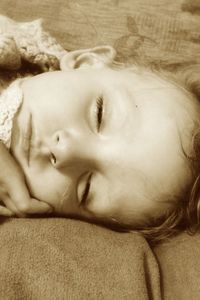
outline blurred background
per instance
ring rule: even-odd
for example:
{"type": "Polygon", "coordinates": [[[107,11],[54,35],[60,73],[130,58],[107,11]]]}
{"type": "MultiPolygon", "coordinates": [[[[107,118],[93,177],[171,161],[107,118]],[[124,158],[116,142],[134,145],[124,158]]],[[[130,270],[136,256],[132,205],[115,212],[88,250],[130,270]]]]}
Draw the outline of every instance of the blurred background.
{"type": "Polygon", "coordinates": [[[21,22],[33,20],[39,18],[43,18],[44,22],[44,28],[50,32],[66,49],[70,50],[93,47],[97,45],[108,44],[114,46],[118,52],[118,59],[132,62],[136,56],[149,61],[164,60],[167,55],[174,61],[199,59],[200,55],[200,40],[199,25],[200,1],[196,0],[125,0],[44,0],[0,0],[0,13],[21,22]]]}

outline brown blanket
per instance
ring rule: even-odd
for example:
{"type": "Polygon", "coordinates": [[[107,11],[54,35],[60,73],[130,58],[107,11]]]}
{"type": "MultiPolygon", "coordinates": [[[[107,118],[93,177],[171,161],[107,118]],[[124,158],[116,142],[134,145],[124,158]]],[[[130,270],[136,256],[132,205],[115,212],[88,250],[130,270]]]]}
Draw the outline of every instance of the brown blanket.
{"type": "Polygon", "coordinates": [[[97,299],[139,299],[143,300],[153,299],[160,300],[160,282],[158,265],[153,253],[144,239],[137,234],[127,234],[115,233],[106,229],[82,222],[62,219],[14,219],[1,223],[0,234],[0,299],[4,300],[25,299],[43,300],[80,299],[90,300],[97,299]]]}
{"type": "MultiPolygon", "coordinates": [[[[0,228],[0,299],[5,300],[25,299],[44,300],[59,299],[131,299],[135,300],[152,299],[165,299],[196,300],[200,298],[200,239],[198,235],[190,237],[184,233],[158,246],[153,251],[142,237],[136,233],[118,233],[93,225],[78,221],[61,219],[16,219],[2,220],[0,228]]],[[[190,0],[128,0],[124,1],[114,0],[78,0],[74,1],[58,0],[31,1],[21,0],[0,0],[0,13],[19,21],[28,21],[43,17],[45,27],[68,50],[91,47],[102,44],[111,44],[118,50],[118,59],[131,62],[137,57],[150,61],[163,62],[166,56],[170,57],[173,63],[183,63],[199,61],[200,55],[200,40],[199,36],[200,20],[200,0],[190,0]]]]}

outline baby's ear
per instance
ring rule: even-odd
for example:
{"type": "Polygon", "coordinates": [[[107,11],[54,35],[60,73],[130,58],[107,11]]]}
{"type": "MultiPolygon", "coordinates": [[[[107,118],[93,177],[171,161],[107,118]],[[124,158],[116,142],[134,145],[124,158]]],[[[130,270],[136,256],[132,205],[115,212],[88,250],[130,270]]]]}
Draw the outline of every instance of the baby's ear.
{"type": "Polygon", "coordinates": [[[113,47],[109,46],[99,46],[89,49],[84,49],[80,50],[72,51],[63,56],[60,62],[60,69],[64,71],[72,69],[82,68],[86,68],[90,67],[95,68],[99,68],[111,65],[116,55],[116,52],[113,47]]]}

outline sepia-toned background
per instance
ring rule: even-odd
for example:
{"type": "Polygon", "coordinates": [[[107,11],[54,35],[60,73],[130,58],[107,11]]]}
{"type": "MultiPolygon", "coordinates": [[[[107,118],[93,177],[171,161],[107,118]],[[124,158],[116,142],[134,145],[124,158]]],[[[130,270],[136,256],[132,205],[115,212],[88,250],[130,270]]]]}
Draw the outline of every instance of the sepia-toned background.
{"type": "MultiPolygon", "coordinates": [[[[84,222],[59,218],[39,219],[14,219],[2,219],[0,226],[0,299],[5,300],[32,300],[123,299],[141,300],[146,299],[166,299],[195,300],[200,299],[200,236],[189,236],[185,233],[166,241],[152,249],[138,233],[119,233],[84,222]]],[[[21,22],[29,21],[43,17],[45,30],[49,32],[68,50],[93,47],[97,45],[108,44],[114,46],[117,51],[119,60],[132,62],[136,59],[141,59],[148,62],[163,62],[168,57],[174,64],[200,61],[200,0],[76,0],[0,0],[0,13],[21,22]]]]}
{"type": "Polygon", "coordinates": [[[124,0],[59,0],[58,1],[52,0],[1,0],[0,5],[0,13],[8,16],[18,21],[29,21],[38,18],[44,18],[44,27],[51,32],[66,49],[71,50],[82,48],[86,48],[98,45],[107,44],[114,46],[117,50],[120,57],[124,60],[130,60],[136,56],[141,56],[148,60],[162,59],[168,56],[175,60],[200,58],[200,38],[199,27],[200,5],[199,0],[124,0]]]}

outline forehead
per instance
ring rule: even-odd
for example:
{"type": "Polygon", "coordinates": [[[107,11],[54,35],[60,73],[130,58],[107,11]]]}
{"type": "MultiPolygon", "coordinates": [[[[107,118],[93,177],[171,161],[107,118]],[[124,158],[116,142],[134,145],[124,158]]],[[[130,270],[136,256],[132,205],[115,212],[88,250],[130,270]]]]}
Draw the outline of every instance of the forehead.
{"type": "Polygon", "coordinates": [[[95,90],[99,88],[103,89],[111,86],[119,88],[123,87],[135,93],[137,97],[146,93],[150,96],[155,94],[162,95],[166,98],[174,98],[174,101],[182,99],[182,103],[184,98],[188,98],[189,94],[179,88],[179,87],[158,75],[146,70],[138,71],[130,69],[113,70],[109,68],[95,69],[90,68],[86,69],[79,69],[68,71],[58,71],[45,73],[35,76],[28,80],[26,84],[29,88],[29,92],[32,96],[40,94],[52,96],[56,94],[60,96],[71,93],[76,94],[86,91],[86,92],[95,90]]]}

